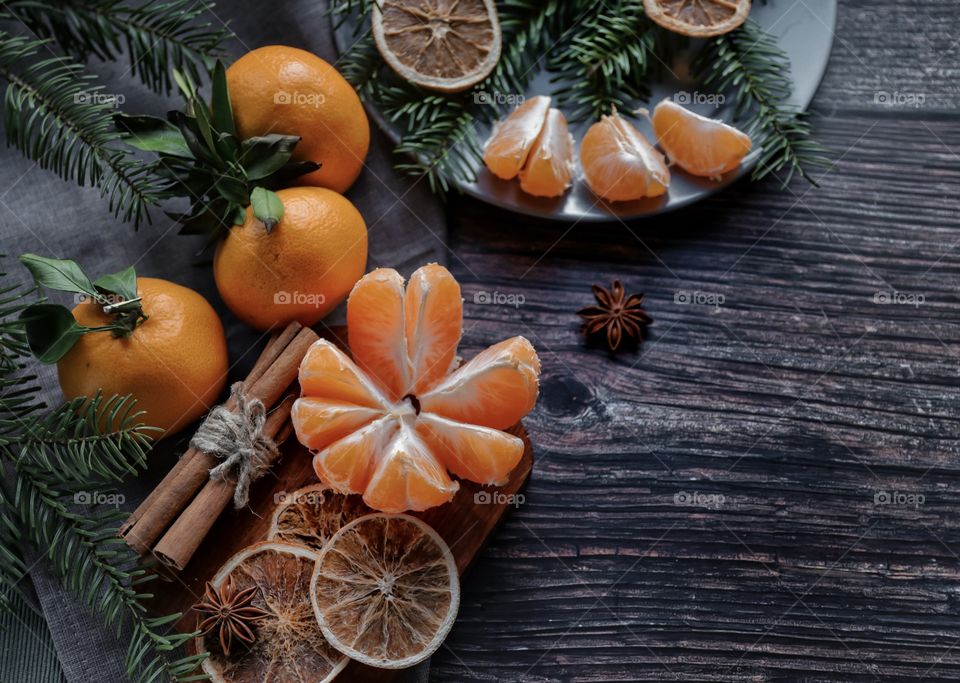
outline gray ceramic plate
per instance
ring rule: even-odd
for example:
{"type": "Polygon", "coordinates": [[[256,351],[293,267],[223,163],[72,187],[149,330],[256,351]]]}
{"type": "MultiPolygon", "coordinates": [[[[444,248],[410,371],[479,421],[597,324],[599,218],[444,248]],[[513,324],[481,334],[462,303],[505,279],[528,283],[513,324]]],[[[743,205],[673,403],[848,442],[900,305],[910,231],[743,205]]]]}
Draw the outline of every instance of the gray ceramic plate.
{"type": "MultiPolygon", "coordinates": [[[[694,177],[674,167],[669,192],[660,198],[631,202],[607,203],[593,194],[578,175],[572,187],[564,196],[554,199],[535,198],[521,191],[518,182],[499,180],[478,163],[475,183],[457,183],[464,192],[494,205],[525,214],[566,221],[596,221],[637,218],[673,210],[700,200],[720,190],[751,171],[759,156],[755,149],[738,169],[727,174],[718,181],[694,177]]],[[[750,17],[775,37],[790,58],[795,87],[789,102],[804,111],[809,106],[827,66],[835,30],[837,0],[770,0],[765,4],[755,0],[750,17]]],[[[702,114],[729,121],[732,117],[731,105],[717,105],[695,82],[672,79],[651,83],[652,96],[648,102],[636,102],[636,107],[651,106],[665,97],[671,97],[702,114]]],[[[550,93],[549,75],[543,70],[531,83],[525,96],[550,93]]],[[[354,41],[354,27],[347,22],[335,33],[338,50],[342,51],[354,41]]],[[[367,106],[374,119],[395,142],[400,132],[377,111],[367,106]]],[[[640,117],[633,122],[650,140],[654,139],[648,120],[640,117]]],[[[590,122],[570,126],[578,144],[590,122]]],[[[479,139],[486,140],[490,131],[488,126],[481,124],[477,126],[479,139]]]]}

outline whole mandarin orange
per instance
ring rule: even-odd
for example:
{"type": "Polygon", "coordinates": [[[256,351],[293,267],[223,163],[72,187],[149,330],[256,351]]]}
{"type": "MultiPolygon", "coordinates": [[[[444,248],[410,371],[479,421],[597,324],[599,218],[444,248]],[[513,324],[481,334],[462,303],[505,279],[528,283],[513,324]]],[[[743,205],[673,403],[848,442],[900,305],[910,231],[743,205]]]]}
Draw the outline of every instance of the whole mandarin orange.
{"type": "MultiPolygon", "coordinates": [[[[137,400],[137,408],[146,412],[140,419],[146,424],[163,429],[166,435],[172,435],[204,414],[217,400],[226,382],[228,367],[227,345],[223,327],[215,311],[201,295],[190,289],[163,279],[139,277],[136,284],[147,318],[126,337],[118,337],[107,331],[84,334],[58,363],[58,376],[63,393],[68,400],[93,395],[99,390],[106,396],[132,394],[137,400]]],[[[82,326],[95,327],[110,324],[114,319],[97,303],[89,299],[73,308],[73,315],[82,326]]]]}
{"type": "Polygon", "coordinates": [[[248,206],[244,225],[233,227],[218,247],[214,259],[214,277],[220,294],[231,311],[246,324],[260,330],[283,326],[295,320],[305,325],[313,325],[344,300],[365,270],[367,255],[367,230],[362,216],[349,200],[329,189],[313,187],[298,187],[276,192],[284,206],[283,218],[269,232],[248,206]]]}
{"type": "Polygon", "coordinates": [[[258,48],[247,53],[227,69],[227,80],[234,117],[239,134],[244,138],[274,133],[302,137],[294,152],[294,159],[315,161],[321,164],[321,168],[299,178],[298,184],[327,187],[342,193],[350,187],[360,173],[369,147],[370,129],[366,114],[358,96],[351,86],[329,63],[309,52],[295,48],[277,45],[258,48]]]}

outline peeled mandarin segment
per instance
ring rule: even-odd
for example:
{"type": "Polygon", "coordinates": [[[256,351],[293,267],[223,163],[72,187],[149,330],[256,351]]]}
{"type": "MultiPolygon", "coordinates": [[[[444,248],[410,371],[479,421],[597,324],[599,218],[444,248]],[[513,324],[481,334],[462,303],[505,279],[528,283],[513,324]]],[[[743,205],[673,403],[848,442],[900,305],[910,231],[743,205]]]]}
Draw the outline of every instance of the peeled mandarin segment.
{"type": "Polygon", "coordinates": [[[537,399],[540,362],[530,342],[518,336],[489,347],[449,376],[432,390],[420,397],[421,411],[437,414],[455,421],[499,429],[506,429],[515,424],[532,409],[537,399]]]}
{"type": "Polygon", "coordinates": [[[397,430],[397,418],[388,415],[373,422],[330,445],[315,455],[313,461],[314,470],[321,481],[341,493],[363,493],[369,484],[375,464],[375,459],[390,443],[397,430]]]}
{"type": "Polygon", "coordinates": [[[395,270],[382,268],[370,272],[358,281],[348,299],[347,310],[350,349],[354,358],[363,371],[376,380],[390,400],[396,401],[404,396],[411,382],[411,372],[404,341],[404,295],[403,278],[395,270]]]}
{"type": "Polygon", "coordinates": [[[341,351],[329,341],[320,339],[311,346],[301,363],[299,371],[299,379],[302,395],[324,398],[331,400],[379,409],[385,409],[389,407],[380,391],[366,375],[341,351]]]}
{"type": "Polygon", "coordinates": [[[291,413],[291,419],[299,441],[309,449],[319,450],[348,435],[383,414],[381,410],[313,397],[303,397],[294,402],[291,413]]]}
{"type": "Polygon", "coordinates": [[[551,100],[548,96],[535,96],[525,101],[497,125],[485,148],[483,158],[486,165],[491,172],[498,177],[507,180],[516,177],[525,163],[544,125],[551,100]]]}
{"type": "Polygon", "coordinates": [[[437,415],[422,412],[417,423],[417,432],[447,469],[458,477],[482,484],[503,484],[508,480],[509,474],[521,459],[524,451],[524,444],[522,439],[495,429],[455,422],[437,415]]]}
{"type": "Polygon", "coordinates": [[[420,268],[412,275],[405,294],[405,307],[406,353],[412,367],[413,385],[407,390],[417,395],[428,390],[453,369],[457,362],[456,354],[462,331],[462,299],[459,285],[447,269],[437,264],[430,264],[420,268]]]}
{"type": "Polygon", "coordinates": [[[459,484],[450,479],[445,469],[440,465],[420,438],[409,426],[403,423],[391,443],[379,453],[380,460],[364,492],[363,499],[368,506],[385,512],[396,513],[408,510],[421,511],[444,503],[450,500],[459,488],[459,484]]]}
{"type": "Polygon", "coordinates": [[[574,142],[569,132],[566,120],[558,109],[550,108],[540,135],[528,156],[526,164],[520,172],[520,184],[522,189],[529,194],[542,197],[555,197],[563,194],[572,182],[574,167],[574,142]]]}
{"type": "Polygon", "coordinates": [[[664,195],[670,183],[670,174],[662,154],[657,151],[637,129],[619,115],[605,116],[590,127],[583,139],[580,150],[580,158],[585,180],[592,191],[599,196],[610,201],[627,201],[664,195]]]}
{"type": "Polygon", "coordinates": [[[653,127],[659,143],[673,162],[694,176],[717,177],[736,168],[751,149],[751,140],[747,135],[726,123],[699,115],[665,98],[656,106],[652,118],[653,127]]]}

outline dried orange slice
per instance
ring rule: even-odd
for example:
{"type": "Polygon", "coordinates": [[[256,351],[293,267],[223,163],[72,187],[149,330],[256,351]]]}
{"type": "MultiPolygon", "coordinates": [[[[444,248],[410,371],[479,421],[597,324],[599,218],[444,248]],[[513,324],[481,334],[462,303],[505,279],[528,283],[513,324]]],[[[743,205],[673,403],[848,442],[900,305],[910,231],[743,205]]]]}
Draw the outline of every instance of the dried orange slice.
{"type": "Polygon", "coordinates": [[[528,156],[539,136],[550,108],[551,98],[547,96],[536,96],[526,100],[505,118],[496,125],[493,133],[485,145],[483,158],[486,165],[493,174],[502,179],[508,180],[517,176],[525,164],[528,156]]]}
{"type": "Polygon", "coordinates": [[[547,197],[556,197],[564,193],[571,183],[574,170],[574,143],[563,114],[557,109],[551,108],[548,112],[539,136],[529,155],[525,165],[519,174],[521,189],[534,196],[547,197]]]}
{"type": "Polygon", "coordinates": [[[348,334],[354,361],[325,339],[313,344],[300,365],[301,397],[294,404],[291,417],[299,441],[314,453],[313,465],[319,480],[342,494],[358,493],[372,509],[393,513],[431,508],[449,501],[460,487],[447,472],[483,484],[503,484],[523,455],[523,440],[501,431],[514,425],[534,407],[539,391],[540,361],[531,343],[517,336],[490,347],[454,371],[462,327],[462,299],[459,285],[446,268],[432,263],[417,270],[404,291],[403,278],[391,269],[378,269],[361,278],[350,295],[347,308],[348,334]]]}
{"type": "Polygon", "coordinates": [[[405,80],[425,88],[445,92],[460,92],[481,81],[491,73],[500,58],[502,40],[497,11],[493,0],[381,0],[373,5],[372,30],[376,44],[384,60],[405,80]]]}
{"type": "Polygon", "coordinates": [[[453,625],[459,605],[459,582],[455,560],[446,544],[434,530],[418,519],[405,515],[372,514],[355,520],[336,533],[321,553],[314,570],[310,591],[317,622],[329,643],[350,658],[375,667],[393,669],[409,667],[425,659],[438,649],[453,625]]]}
{"type": "Polygon", "coordinates": [[[223,565],[211,581],[217,591],[231,576],[236,592],[252,588],[258,589],[251,605],[267,612],[268,616],[256,622],[254,628],[256,637],[253,643],[239,648],[231,648],[231,656],[225,657],[216,642],[209,642],[202,636],[197,639],[197,651],[211,653],[203,663],[203,669],[215,683],[233,683],[239,681],[309,681],[313,683],[326,683],[333,680],[349,660],[327,642],[316,620],[310,595],[310,585],[317,554],[306,548],[278,542],[263,542],[251,546],[236,554],[223,565]]]}
{"type": "Polygon", "coordinates": [[[356,496],[350,496],[336,492],[322,484],[316,484],[302,488],[285,495],[274,511],[267,539],[306,547],[316,552],[320,552],[329,540],[341,527],[372,511],[356,496]]]}
{"type": "Polygon", "coordinates": [[[664,99],[656,106],[652,118],[653,127],[659,143],[673,163],[693,175],[716,178],[738,166],[751,149],[751,141],[749,136],[724,122],[699,115],[668,99],[664,99]]]}
{"type": "Polygon", "coordinates": [[[601,117],[600,121],[592,125],[583,138],[580,149],[580,159],[585,181],[595,194],[610,201],[627,201],[664,195],[670,183],[670,174],[663,157],[635,127],[615,113],[601,117]]]}
{"type": "Polygon", "coordinates": [[[643,0],[644,10],[650,19],[664,28],[683,35],[700,38],[722,35],[742,25],[750,12],[751,0],[643,0]]]}

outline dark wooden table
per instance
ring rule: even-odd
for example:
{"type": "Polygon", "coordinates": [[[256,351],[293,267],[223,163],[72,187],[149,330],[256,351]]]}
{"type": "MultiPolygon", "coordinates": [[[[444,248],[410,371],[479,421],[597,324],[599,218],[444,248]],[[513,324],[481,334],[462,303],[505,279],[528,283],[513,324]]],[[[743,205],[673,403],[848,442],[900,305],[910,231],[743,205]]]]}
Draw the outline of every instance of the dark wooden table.
{"type": "Polygon", "coordinates": [[[960,284],[960,67],[960,9],[954,0],[842,2],[831,66],[813,107],[820,140],[832,148],[836,166],[820,176],[819,190],[799,180],[783,190],[775,180],[739,186],[688,210],[636,224],[572,225],[526,220],[466,199],[454,203],[451,266],[465,287],[465,355],[516,331],[534,341],[543,361],[542,398],[527,423],[536,450],[525,503],[512,512],[466,581],[459,621],[434,662],[432,681],[545,681],[670,680],[749,681],[875,681],[960,680],[960,336],[956,293],[960,284]],[[640,353],[614,358],[582,345],[574,312],[591,301],[590,285],[617,277],[645,295],[656,324],[640,353]],[[474,303],[480,291],[523,296],[517,307],[474,303]],[[681,304],[678,291],[724,297],[720,306],[681,304]]]}

